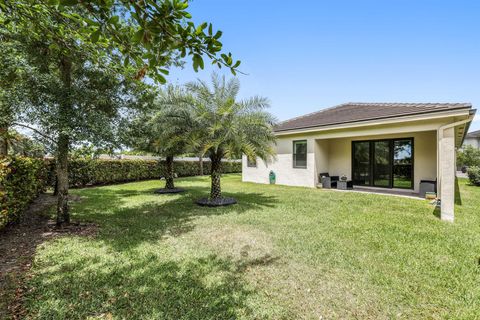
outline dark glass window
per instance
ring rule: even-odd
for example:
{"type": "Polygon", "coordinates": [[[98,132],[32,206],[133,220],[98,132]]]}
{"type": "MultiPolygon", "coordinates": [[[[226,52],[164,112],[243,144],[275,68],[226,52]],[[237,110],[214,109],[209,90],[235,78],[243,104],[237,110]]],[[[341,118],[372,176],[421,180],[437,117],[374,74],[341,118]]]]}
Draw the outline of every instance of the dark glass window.
{"type": "Polygon", "coordinates": [[[370,185],[370,144],[367,140],[366,142],[353,142],[353,183],[356,185],[370,185]]]}
{"type": "Polygon", "coordinates": [[[293,141],[293,167],[296,168],[306,168],[307,166],[307,142],[306,140],[303,140],[299,141],[293,141]]]}
{"type": "Polygon", "coordinates": [[[257,163],[256,158],[251,158],[247,157],[247,167],[257,167],[257,163]]]}
{"type": "Polygon", "coordinates": [[[390,141],[374,141],[373,144],[374,144],[373,173],[373,185],[380,187],[390,187],[391,177],[391,147],[390,141]]]}

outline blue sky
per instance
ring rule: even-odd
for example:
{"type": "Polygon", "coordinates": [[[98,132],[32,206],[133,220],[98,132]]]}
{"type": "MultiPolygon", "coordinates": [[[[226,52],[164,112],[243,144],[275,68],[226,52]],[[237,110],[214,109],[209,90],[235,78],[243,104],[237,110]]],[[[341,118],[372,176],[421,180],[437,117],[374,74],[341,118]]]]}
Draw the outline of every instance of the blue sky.
{"type": "MultiPolygon", "coordinates": [[[[239,75],[242,85],[241,96],[246,97],[257,94],[268,97],[271,102],[270,112],[282,120],[346,102],[469,102],[480,109],[480,18],[480,1],[400,0],[322,1],[228,0],[194,0],[189,6],[195,22],[211,21],[216,28],[223,31],[224,48],[242,61],[241,70],[248,75],[239,75]]],[[[180,84],[198,78],[209,79],[213,66],[196,73],[189,67],[172,70],[168,81],[180,84]]],[[[480,130],[480,114],[472,125],[471,130],[480,130]]]]}

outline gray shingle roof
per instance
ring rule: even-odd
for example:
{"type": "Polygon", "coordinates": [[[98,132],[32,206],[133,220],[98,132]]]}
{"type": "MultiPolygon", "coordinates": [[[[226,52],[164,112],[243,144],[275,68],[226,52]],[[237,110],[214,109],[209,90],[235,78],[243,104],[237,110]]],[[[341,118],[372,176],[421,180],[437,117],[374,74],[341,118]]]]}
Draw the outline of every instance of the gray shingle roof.
{"type": "Polygon", "coordinates": [[[480,137],[480,130],[476,130],[478,131],[469,132],[466,136],[468,138],[476,138],[480,137]]]}
{"type": "Polygon", "coordinates": [[[275,132],[297,129],[326,126],[330,125],[381,119],[391,118],[409,115],[413,115],[453,110],[462,109],[472,109],[471,103],[346,103],[330,108],[325,109],[279,123],[275,128],[275,132]]]}

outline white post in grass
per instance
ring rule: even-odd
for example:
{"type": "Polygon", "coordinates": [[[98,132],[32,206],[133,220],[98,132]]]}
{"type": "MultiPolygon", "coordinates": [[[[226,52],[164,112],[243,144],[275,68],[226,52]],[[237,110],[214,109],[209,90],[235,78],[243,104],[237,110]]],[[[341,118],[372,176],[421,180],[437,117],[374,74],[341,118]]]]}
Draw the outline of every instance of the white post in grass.
{"type": "Polygon", "coordinates": [[[455,186],[455,155],[456,157],[455,148],[455,140],[454,127],[444,129],[439,142],[440,169],[439,171],[441,179],[440,180],[441,213],[441,220],[452,222],[454,221],[455,186]]]}

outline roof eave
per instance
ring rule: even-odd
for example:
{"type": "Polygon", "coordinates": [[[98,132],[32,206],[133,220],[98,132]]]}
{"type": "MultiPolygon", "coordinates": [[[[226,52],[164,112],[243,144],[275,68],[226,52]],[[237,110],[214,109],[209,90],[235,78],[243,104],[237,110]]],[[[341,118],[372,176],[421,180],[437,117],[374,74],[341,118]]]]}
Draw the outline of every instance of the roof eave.
{"type": "Polygon", "coordinates": [[[475,109],[470,109],[470,111],[469,115],[471,116],[472,120],[472,121],[470,121],[466,124],[463,136],[461,141],[460,146],[462,146],[466,137],[467,137],[468,133],[470,127],[477,110],[475,109]]]}
{"type": "Polygon", "coordinates": [[[473,111],[475,114],[475,110],[470,107],[465,107],[452,110],[432,111],[412,114],[401,116],[393,116],[373,118],[362,120],[335,123],[323,125],[307,126],[295,128],[279,130],[274,130],[275,135],[283,135],[312,132],[319,130],[323,131],[326,130],[346,128],[346,127],[355,126],[353,127],[373,125],[379,124],[378,121],[385,121],[385,123],[401,121],[402,120],[413,121],[421,119],[422,120],[435,119],[449,116],[468,115],[473,111]],[[432,113],[432,117],[426,117],[424,116],[432,113]]]}

